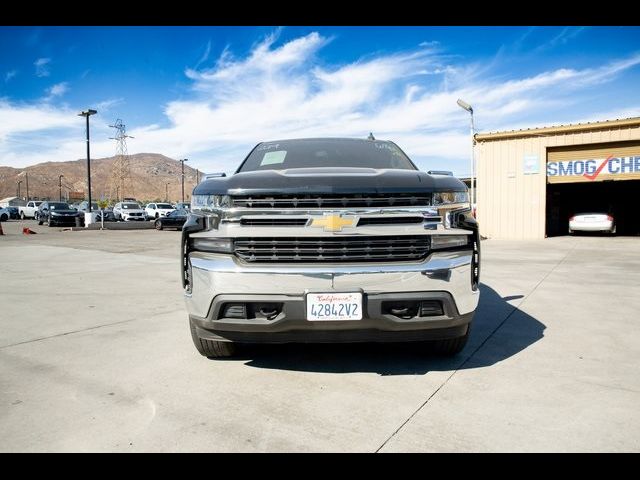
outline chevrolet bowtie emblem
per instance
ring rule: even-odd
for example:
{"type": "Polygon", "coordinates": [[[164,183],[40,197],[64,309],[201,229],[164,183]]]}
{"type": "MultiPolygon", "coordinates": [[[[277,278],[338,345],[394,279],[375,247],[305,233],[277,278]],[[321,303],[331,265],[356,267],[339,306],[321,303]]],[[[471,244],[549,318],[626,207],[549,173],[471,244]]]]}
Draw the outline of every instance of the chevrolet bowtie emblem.
{"type": "Polygon", "coordinates": [[[347,217],[343,217],[339,214],[326,215],[326,213],[323,217],[319,218],[314,218],[310,226],[315,227],[323,227],[324,231],[331,232],[337,232],[341,231],[345,227],[352,227],[355,225],[356,217],[354,216],[347,217]]]}

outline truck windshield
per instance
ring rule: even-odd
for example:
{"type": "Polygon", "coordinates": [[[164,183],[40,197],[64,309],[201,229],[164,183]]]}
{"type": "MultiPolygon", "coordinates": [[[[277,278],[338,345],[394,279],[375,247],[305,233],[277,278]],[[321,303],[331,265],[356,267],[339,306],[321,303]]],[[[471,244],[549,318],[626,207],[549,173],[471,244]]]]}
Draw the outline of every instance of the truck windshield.
{"type": "Polygon", "coordinates": [[[416,168],[406,155],[392,142],[384,141],[351,139],[301,139],[262,143],[257,146],[241,166],[238,172],[244,172],[260,170],[280,170],[298,168],[331,167],[354,167],[380,169],[397,169],[416,170],[416,168]]]}

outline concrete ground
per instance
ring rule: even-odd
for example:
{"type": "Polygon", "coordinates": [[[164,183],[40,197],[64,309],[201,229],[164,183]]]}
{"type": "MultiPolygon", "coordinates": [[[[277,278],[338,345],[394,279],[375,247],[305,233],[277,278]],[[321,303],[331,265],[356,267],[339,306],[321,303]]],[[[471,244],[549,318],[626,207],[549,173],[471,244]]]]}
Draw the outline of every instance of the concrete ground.
{"type": "Polygon", "coordinates": [[[483,241],[482,294],[470,341],[461,354],[448,360],[424,355],[414,346],[355,345],[265,346],[249,348],[237,359],[212,361],[198,355],[192,344],[179,281],[178,232],[153,230],[70,232],[11,220],[4,224],[0,244],[0,451],[384,451],[640,451],[640,238],[562,237],[538,241],[483,241]],[[21,235],[23,225],[29,225],[38,235],[21,235]]]}

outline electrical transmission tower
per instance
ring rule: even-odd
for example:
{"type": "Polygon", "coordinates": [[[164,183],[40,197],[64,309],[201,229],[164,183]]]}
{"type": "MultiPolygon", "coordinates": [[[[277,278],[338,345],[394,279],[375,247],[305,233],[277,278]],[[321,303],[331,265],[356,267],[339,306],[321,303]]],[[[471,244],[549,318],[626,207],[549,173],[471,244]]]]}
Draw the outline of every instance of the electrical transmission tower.
{"type": "Polygon", "coordinates": [[[128,197],[134,197],[134,190],[131,175],[126,139],[133,137],[126,134],[126,128],[121,119],[117,119],[114,125],[109,126],[115,128],[117,132],[115,136],[109,138],[116,140],[116,158],[111,170],[109,199],[118,201],[123,198],[128,197]]]}

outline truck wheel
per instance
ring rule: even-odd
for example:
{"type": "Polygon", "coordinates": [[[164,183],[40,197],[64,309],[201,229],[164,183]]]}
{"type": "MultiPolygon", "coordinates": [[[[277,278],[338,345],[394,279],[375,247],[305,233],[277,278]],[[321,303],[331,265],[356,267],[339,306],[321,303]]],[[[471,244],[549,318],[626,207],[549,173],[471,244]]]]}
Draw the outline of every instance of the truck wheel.
{"type": "Polygon", "coordinates": [[[51,227],[55,226],[55,223],[50,219],[49,218],[48,222],[47,222],[49,227],[51,227]]]}
{"type": "Polygon", "coordinates": [[[20,214],[20,216],[21,220],[25,220],[26,216],[25,218],[25,215],[23,210],[20,214]]]}
{"type": "Polygon", "coordinates": [[[466,344],[469,337],[470,331],[470,325],[469,325],[466,332],[463,336],[455,338],[435,341],[431,344],[434,353],[438,355],[447,356],[452,356],[457,354],[462,351],[466,344]]]}
{"type": "Polygon", "coordinates": [[[161,222],[158,220],[155,221],[155,226],[156,230],[162,230],[163,228],[162,222],[161,222]]]}
{"type": "Polygon", "coordinates": [[[0,216],[0,221],[4,221],[3,222],[8,220],[8,218],[9,218],[7,214],[2,214],[1,218],[0,216]]]}
{"type": "Polygon", "coordinates": [[[39,219],[38,221],[38,225],[43,225],[43,221],[39,219]]]}
{"type": "Polygon", "coordinates": [[[200,354],[209,358],[221,358],[233,356],[236,350],[236,345],[231,342],[214,341],[200,338],[197,334],[194,326],[190,321],[190,327],[193,343],[200,354]]]}

